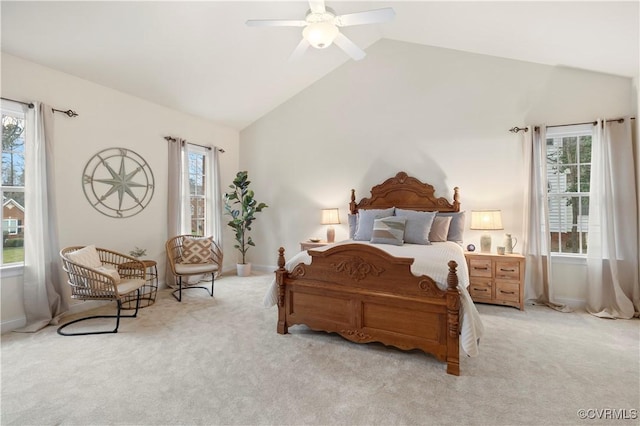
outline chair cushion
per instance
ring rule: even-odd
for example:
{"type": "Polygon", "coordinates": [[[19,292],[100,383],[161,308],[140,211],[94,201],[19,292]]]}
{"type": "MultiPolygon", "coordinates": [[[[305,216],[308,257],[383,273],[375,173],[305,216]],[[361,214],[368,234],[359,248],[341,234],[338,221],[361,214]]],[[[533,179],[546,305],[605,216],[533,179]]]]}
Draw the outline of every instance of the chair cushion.
{"type": "Polygon", "coordinates": [[[127,278],[129,279],[124,279],[120,281],[117,285],[118,293],[121,295],[125,295],[132,292],[145,285],[145,280],[138,278],[127,278]]]}
{"type": "Polygon", "coordinates": [[[104,266],[100,266],[94,269],[99,272],[106,274],[110,276],[114,279],[116,284],[120,283],[121,281],[121,277],[115,267],[116,266],[110,265],[106,265],[104,266]]]}
{"type": "Polygon", "coordinates": [[[175,269],[176,273],[182,275],[192,275],[196,274],[209,273],[213,272],[218,271],[219,268],[217,264],[213,263],[200,264],[194,263],[189,264],[181,263],[175,263],[175,269]]]}
{"type": "Polygon", "coordinates": [[[211,263],[215,260],[212,257],[212,249],[211,249],[213,241],[212,237],[184,237],[182,244],[182,263],[187,264],[202,264],[211,263]]]}
{"type": "Polygon", "coordinates": [[[67,257],[73,262],[85,267],[92,268],[98,268],[102,266],[102,262],[96,249],[95,245],[90,245],[78,250],[73,252],[67,253],[67,257]]]}

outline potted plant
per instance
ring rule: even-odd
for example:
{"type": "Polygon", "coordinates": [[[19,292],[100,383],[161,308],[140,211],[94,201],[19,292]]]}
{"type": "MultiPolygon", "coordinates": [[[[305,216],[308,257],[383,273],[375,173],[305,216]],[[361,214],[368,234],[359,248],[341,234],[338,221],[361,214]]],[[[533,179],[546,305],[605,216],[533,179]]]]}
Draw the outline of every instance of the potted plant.
{"type": "Polygon", "coordinates": [[[248,188],[250,184],[247,171],[239,171],[229,188],[234,190],[225,194],[225,214],[232,218],[227,224],[235,231],[235,239],[237,243],[233,246],[240,251],[242,261],[237,264],[237,272],[238,276],[248,276],[251,271],[251,264],[246,261],[246,254],[249,248],[256,245],[248,234],[255,219],[256,213],[261,212],[264,208],[269,207],[264,203],[258,203],[254,198],[254,191],[248,188]]]}

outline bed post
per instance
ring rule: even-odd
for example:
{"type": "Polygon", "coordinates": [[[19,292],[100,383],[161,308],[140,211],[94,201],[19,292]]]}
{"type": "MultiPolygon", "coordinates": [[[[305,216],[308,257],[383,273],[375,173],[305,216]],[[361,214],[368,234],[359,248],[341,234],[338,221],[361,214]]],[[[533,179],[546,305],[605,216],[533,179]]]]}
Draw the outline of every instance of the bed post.
{"type": "Polygon", "coordinates": [[[353,215],[357,214],[358,211],[356,202],[354,201],[356,200],[355,193],[355,189],[352,189],[351,192],[351,200],[349,204],[350,209],[350,213],[353,215]]]}
{"type": "Polygon", "coordinates": [[[460,211],[459,192],[459,187],[454,187],[454,190],[453,205],[456,213],[460,211]]]}
{"type": "Polygon", "coordinates": [[[447,373],[458,376],[460,375],[459,354],[459,325],[460,303],[460,294],[458,288],[458,279],[456,269],[458,265],[454,260],[448,261],[449,271],[447,281],[447,290],[446,294],[447,304],[447,323],[448,327],[447,342],[447,373]]]}
{"type": "Polygon", "coordinates": [[[284,277],[287,272],[285,265],[284,248],[280,246],[279,251],[276,274],[276,281],[278,289],[278,317],[277,332],[280,334],[288,334],[288,328],[286,324],[285,297],[285,292],[284,277]]]}

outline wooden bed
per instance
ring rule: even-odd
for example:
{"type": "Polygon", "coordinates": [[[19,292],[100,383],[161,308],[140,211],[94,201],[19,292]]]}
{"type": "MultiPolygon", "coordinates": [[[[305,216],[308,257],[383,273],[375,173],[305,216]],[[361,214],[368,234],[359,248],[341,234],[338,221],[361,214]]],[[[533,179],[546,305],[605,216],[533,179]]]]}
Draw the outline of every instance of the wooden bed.
{"type": "MultiPolygon", "coordinates": [[[[460,296],[456,271],[458,264],[454,261],[448,261],[447,290],[441,290],[433,279],[426,275],[416,276],[411,273],[412,258],[395,257],[371,245],[351,243],[340,244],[323,251],[308,250],[312,260],[310,265],[300,263],[288,271],[285,267],[284,248],[280,248],[276,275],[278,315],[277,332],[285,335],[291,325],[304,324],[313,330],[336,333],[351,341],[359,343],[378,342],[405,350],[419,349],[447,363],[447,374],[459,375],[460,296]]],[[[355,215],[360,209],[380,209],[392,207],[422,211],[456,212],[460,210],[458,187],[454,188],[453,202],[435,196],[433,187],[402,172],[371,189],[371,197],[355,202],[355,190],[351,192],[350,212],[355,215]]]]}

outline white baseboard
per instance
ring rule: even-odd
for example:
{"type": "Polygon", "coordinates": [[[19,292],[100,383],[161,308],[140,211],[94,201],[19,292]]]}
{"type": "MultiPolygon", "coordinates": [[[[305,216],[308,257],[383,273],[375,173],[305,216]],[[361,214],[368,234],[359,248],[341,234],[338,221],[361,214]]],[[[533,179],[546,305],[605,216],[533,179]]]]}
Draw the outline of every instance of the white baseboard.
{"type": "Polygon", "coordinates": [[[4,334],[20,328],[26,326],[26,317],[21,317],[21,318],[6,320],[1,322],[0,326],[0,330],[1,334],[4,334]]]}
{"type": "Polygon", "coordinates": [[[279,268],[277,266],[267,265],[253,265],[253,269],[263,272],[273,272],[279,268]]]}

